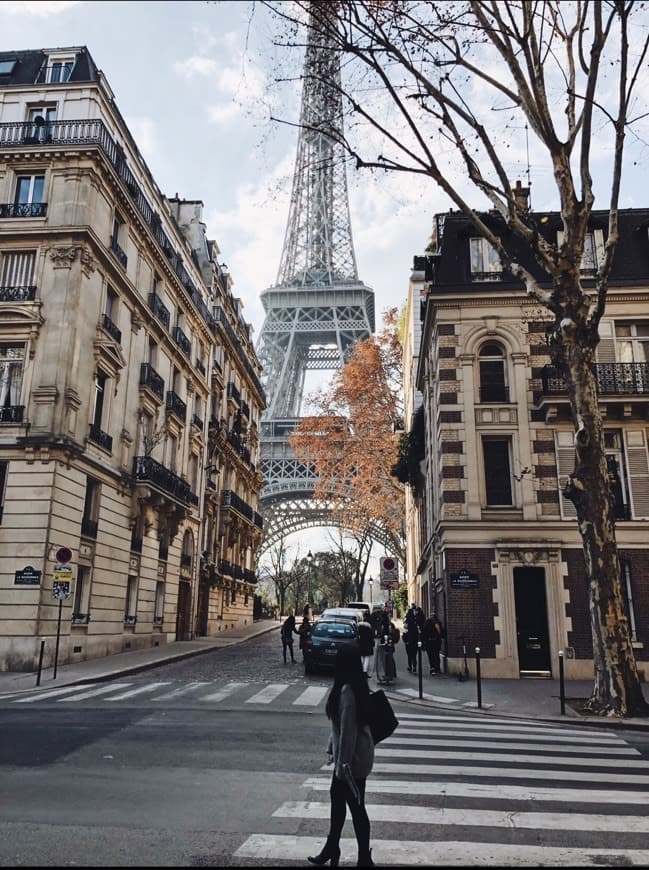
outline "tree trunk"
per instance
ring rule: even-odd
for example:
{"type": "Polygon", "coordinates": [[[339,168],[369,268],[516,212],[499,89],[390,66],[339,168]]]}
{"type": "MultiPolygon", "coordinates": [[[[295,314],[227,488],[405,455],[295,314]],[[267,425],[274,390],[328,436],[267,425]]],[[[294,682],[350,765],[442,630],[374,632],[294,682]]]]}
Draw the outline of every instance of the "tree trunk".
{"type": "Polygon", "coordinates": [[[562,333],[553,353],[553,358],[563,371],[568,388],[576,426],[576,452],[575,469],[563,493],[575,503],[582,540],[589,591],[589,603],[595,667],[593,692],[585,708],[594,714],[624,717],[649,714],[649,707],[644,699],[632,645],[628,618],[622,593],[620,565],[617,553],[615,527],[610,484],[602,435],[602,417],[598,403],[596,373],[594,365],[596,339],[591,341],[587,329],[571,332],[573,325],[564,320],[557,333],[562,333]]]}

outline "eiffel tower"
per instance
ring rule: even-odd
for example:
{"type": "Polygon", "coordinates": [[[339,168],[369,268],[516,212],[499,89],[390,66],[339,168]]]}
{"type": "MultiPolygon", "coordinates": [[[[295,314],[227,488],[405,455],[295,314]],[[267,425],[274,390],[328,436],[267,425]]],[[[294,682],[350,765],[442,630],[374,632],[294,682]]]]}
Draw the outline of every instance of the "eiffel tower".
{"type": "MultiPolygon", "coordinates": [[[[300,421],[306,373],[310,370],[332,370],[341,366],[355,342],[374,333],[374,292],[359,280],[351,231],[344,149],[340,143],[343,129],[339,58],[310,27],[305,60],[300,126],[288,221],[276,283],[261,293],[265,316],[257,347],[268,405],[261,422],[260,449],[264,484],[260,498],[260,510],[264,519],[264,550],[284,536],[309,527],[338,525],[332,505],[317,502],[312,496],[316,478],[312,469],[296,461],[288,440],[300,421]]],[[[372,537],[385,540],[378,527],[372,537]]]]}

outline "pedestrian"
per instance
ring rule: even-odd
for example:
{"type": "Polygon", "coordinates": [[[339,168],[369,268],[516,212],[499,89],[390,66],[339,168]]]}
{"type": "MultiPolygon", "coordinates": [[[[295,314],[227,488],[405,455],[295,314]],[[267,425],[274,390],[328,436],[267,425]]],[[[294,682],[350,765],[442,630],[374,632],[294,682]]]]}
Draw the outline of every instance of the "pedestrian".
{"type": "Polygon", "coordinates": [[[374,631],[374,638],[381,638],[381,630],[383,623],[383,612],[384,612],[382,608],[376,608],[371,615],[371,623],[373,627],[374,631]]]}
{"type": "Polygon", "coordinates": [[[441,673],[440,659],[440,655],[442,640],[444,636],[444,629],[441,621],[435,613],[426,619],[422,632],[422,641],[427,652],[431,675],[435,675],[441,673]]]}
{"type": "Polygon", "coordinates": [[[327,749],[327,763],[334,765],[330,789],[330,826],[326,841],[319,855],[307,857],[310,863],[320,866],[330,863],[332,867],[338,867],[340,856],[340,839],[345,822],[347,805],[350,810],[358,847],[358,857],[357,866],[364,867],[374,866],[370,846],[370,824],[365,805],[365,792],[366,780],[372,769],[374,757],[374,745],[369,726],[369,689],[363,673],[360,653],[357,646],[347,644],[338,650],[335,661],[334,683],[326,702],[326,713],[331,723],[331,732],[327,749]]]}
{"type": "Polygon", "coordinates": [[[359,645],[363,670],[369,680],[370,674],[370,664],[372,660],[372,655],[374,651],[374,632],[371,624],[366,617],[358,623],[359,645]]]}
{"type": "Polygon", "coordinates": [[[408,663],[407,668],[409,672],[417,674],[417,655],[419,636],[419,628],[417,623],[416,606],[412,604],[407,612],[404,621],[404,641],[406,648],[407,659],[408,663]]]}
{"type": "Polygon", "coordinates": [[[302,652],[304,660],[305,654],[306,642],[310,634],[312,626],[307,613],[303,617],[302,622],[298,631],[299,637],[299,648],[302,652]]]}
{"type": "Polygon", "coordinates": [[[287,662],[287,650],[291,651],[290,652],[291,663],[295,663],[295,660],[293,646],[293,634],[298,634],[296,627],[296,621],[292,609],[289,608],[287,617],[281,628],[281,635],[283,654],[283,658],[285,665],[287,662]]]}

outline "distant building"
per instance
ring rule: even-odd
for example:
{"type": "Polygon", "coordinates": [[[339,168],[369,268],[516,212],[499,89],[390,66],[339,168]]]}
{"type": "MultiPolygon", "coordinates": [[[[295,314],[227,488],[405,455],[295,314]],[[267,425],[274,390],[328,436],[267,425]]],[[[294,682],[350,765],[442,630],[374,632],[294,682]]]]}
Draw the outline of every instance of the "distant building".
{"type": "MultiPolygon", "coordinates": [[[[550,313],[527,295],[521,284],[504,272],[495,253],[463,214],[451,212],[436,217],[432,253],[416,259],[410,286],[412,311],[421,298],[422,329],[416,383],[423,399],[425,432],[416,443],[411,461],[419,471],[411,489],[408,528],[414,542],[410,562],[415,568],[419,600],[442,615],[448,631],[444,650],[449,670],[461,670],[463,640],[472,665],[476,645],[481,649],[482,673],[490,677],[558,676],[559,650],[564,650],[567,678],[592,678],[592,647],[584,557],[573,505],[562,495],[561,482],[574,468],[574,432],[565,385],[551,366],[545,337],[550,313]]],[[[640,670],[649,675],[649,455],[647,451],[649,400],[649,208],[620,212],[620,236],[597,353],[597,378],[605,428],[604,437],[617,513],[617,539],[633,643],[640,670]]],[[[608,221],[607,212],[593,212],[582,265],[584,286],[589,287],[601,260],[608,221]]],[[[562,229],[559,213],[538,214],[538,224],[550,240],[562,229]]],[[[528,251],[516,254],[543,281],[528,251]]],[[[410,431],[415,420],[411,399],[410,431]]]]}
{"type": "Polygon", "coordinates": [[[256,552],[261,539],[257,429],[265,401],[251,337],[225,268],[217,263],[217,244],[207,239],[201,202],[166,198],[157,187],[117,107],[109,85],[85,47],[0,53],[0,598],[0,670],[32,669],[42,637],[47,638],[45,664],[52,663],[58,611],[52,584],[71,576],[70,595],[63,601],[60,664],[217,632],[221,626],[252,621],[256,552]]]}

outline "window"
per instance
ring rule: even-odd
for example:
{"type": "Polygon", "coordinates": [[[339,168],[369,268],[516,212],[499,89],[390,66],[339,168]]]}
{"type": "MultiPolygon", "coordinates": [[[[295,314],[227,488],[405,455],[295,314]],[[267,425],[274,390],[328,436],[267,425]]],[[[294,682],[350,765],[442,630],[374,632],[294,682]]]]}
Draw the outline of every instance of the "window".
{"type": "Polygon", "coordinates": [[[91,570],[88,566],[79,565],[77,568],[77,577],[74,592],[74,599],[72,613],[72,622],[79,624],[87,624],[90,617],[89,606],[90,598],[91,570]]]}
{"type": "Polygon", "coordinates": [[[236,587],[234,583],[231,588],[231,593],[230,604],[235,604],[236,602],[236,587]]]}
{"type": "MultiPolygon", "coordinates": [[[[584,238],[584,249],[580,265],[580,271],[582,276],[587,277],[596,277],[599,265],[603,258],[603,252],[604,242],[602,230],[587,231],[584,238]]],[[[563,231],[558,231],[557,236],[557,244],[561,246],[564,235],[563,231]]]]}
{"type": "Polygon", "coordinates": [[[98,369],[96,373],[94,382],[95,390],[93,414],[93,425],[97,430],[101,430],[104,412],[104,405],[106,394],[106,389],[107,377],[105,373],[98,369]]]}
{"type": "Polygon", "coordinates": [[[180,395],[181,374],[178,368],[173,367],[172,373],[171,388],[176,395],[180,395]]]}
{"type": "Polygon", "coordinates": [[[6,482],[9,462],[3,460],[0,464],[0,522],[2,518],[4,506],[6,482]]]}
{"type": "Polygon", "coordinates": [[[38,205],[42,204],[43,200],[45,179],[45,175],[27,175],[23,176],[18,176],[17,180],[15,202],[16,205],[38,205]]]}
{"type": "Polygon", "coordinates": [[[620,558],[622,595],[625,603],[627,616],[629,621],[629,629],[632,641],[637,641],[636,622],[634,607],[632,580],[631,563],[629,559],[620,558]]]}
{"type": "Polygon", "coordinates": [[[51,134],[52,130],[51,125],[56,119],[56,107],[39,106],[30,109],[28,115],[28,120],[31,124],[27,137],[27,141],[38,142],[42,142],[51,141],[51,134]]]}
{"type": "Polygon", "coordinates": [[[156,582],[154,609],[154,616],[153,621],[155,625],[162,625],[163,621],[164,608],[165,586],[164,580],[156,582]]]}
{"type": "Polygon", "coordinates": [[[167,561],[168,557],[168,551],[169,541],[168,536],[162,535],[159,540],[159,547],[158,558],[163,561],[167,561]]]}
{"type": "Polygon", "coordinates": [[[48,83],[64,83],[69,80],[74,64],[74,58],[61,58],[59,59],[50,59],[50,63],[47,70],[47,77],[46,79],[48,83]]]}
{"type": "Polygon", "coordinates": [[[621,430],[609,429],[604,429],[603,435],[606,458],[613,502],[614,519],[630,519],[630,513],[627,476],[625,467],[622,434],[621,430]]]}
{"type": "Polygon", "coordinates": [[[191,567],[193,555],[193,537],[190,530],[186,530],[183,539],[181,558],[181,566],[187,568],[191,567]]]}
{"type": "Polygon", "coordinates": [[[150,365],[155,369],[158,363],[158,346],[155,340],[149,334],[148,339],[147,360],[150,365]]]}
{"type": "Polygon", "coordinates": [[[8,75],[13,72],[14,69],[17,62],[16,59],[9,59],[5,60],[0,60],[0,75],[8,75]]]}
{"type": "Polygon", "coordinates": [[[4,420],[7,416],[6,412],[10,409],[20,407],[22,387],[25,350],[24,345],[8,344],[0,344],[0,421],[4,420]],[[1,415],[5,411],[4,417],[1,415]]]}
{"type": "MultiPolygon", "coordinates": [[[[4,252],[2,259],[2,269],[0,275],[0,287],[26,291],[33,289],[36,252],[32,251],[17,251],[13,252],[4,252]]],[[[20,298],[34,298],[30,294],[20,298]]],[[[5,299],[1,301],[11,301],[5,299]]]]}
{"type": "Polygon", "coordinates": [[[625,364],[617,378],[618,382],[623,379],[627,388],[625,392],[630,390],[634,392],[649,392],[649,321],[640,321],[633,323],[627,323],[615,321],[616,360],[625,364]]]}
{"type": "Polygon", "coordinates": [[[152,415],[146,412],[143,412],[141,417],[140,426],[140,435],[138,455],[143,456],[149,455],[152,451],[153,446],[152,439],[154,428],[152,415]]]}
{"type": "Polygon", "coordinates": [[[116,322],[118,314],[118,306],[119,298],[116,292],[108,285],[106,293],[106,299],[104,312],[111,321],[116,322]]]}
{"type": "Polygon", "coordinates": [[[506,384],[506,377],[504,353],[499,345],[491,343],[483,346],[479,353],[480,385],[480,402],[509,402],[509,393],[506,384]]]}
{"type": "Polygon", "coordinates": [[[483,449],[486,504],[488,507],[513,506],[512,496],[510,452],[510,439],[494,438],[483,438],[482,444],[483,449]]]}
{"type": "Polygon", "coordinates": [[[99,507],[100,489],[100,482],[89,477],[87,478],[82,521],[82,534],[91,538],[96,539],[97,535],[99,507]]]}
{"type": "Polygon", "coordinates": [[[167,440],[166,461],[166,465],[168,469],[175,473],[177,464],[178,440],[173,434],[169,434],[167,440]]]}
{"type": "Polygon", "coordinates": [[[198,485],[198,457],[192,453],[189,460],[189,468],[188,470],[189,482],[192,493],[196,494],[198,485]]]}
{"type": "Polygon", "coordinates": [[[492,281],[502,279],[502,267],[498,253],[488,240],[482,238],[470,238],[470,255],[471,277],[472,281],[492,281]]]}
{"type": "Polygon", "coordinates": [[[125,600],[124,623],[127,625],[134,625],[137,620],[136,612],[137,610],[137,576],[129,575],[127,579],[127,584],[125,600]]]}

